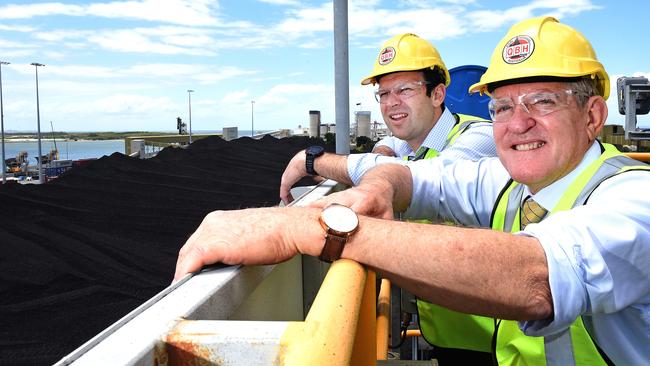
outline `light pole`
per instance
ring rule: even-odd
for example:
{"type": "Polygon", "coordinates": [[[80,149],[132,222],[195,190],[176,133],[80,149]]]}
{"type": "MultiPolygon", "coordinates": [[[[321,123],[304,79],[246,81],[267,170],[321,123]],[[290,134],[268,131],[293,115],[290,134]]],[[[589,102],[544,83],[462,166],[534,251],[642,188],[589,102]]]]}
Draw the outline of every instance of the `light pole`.
{"type": "Polygon", "coordinates": [[[254,105],[255,101],[253,100],[251,100],[251,137],[255,136],[254,135],[254,105]]]}
{"type": "Polygon", "coordinates": [[[188,94],[188,98],[189,118],[189,142],[191,145],[192,141],[192,125],[191,106],[191,93],[195,91],[193,90],[189,89],[187,90],[188,94]]]}
{"type": "Polygon", "coordinates": [[[37,122],[38,144],[38,151],[39,157],[38,155],[39,175],[39,183],[44,183],[44,178],[42,160],[41,134],[40,129],[40,111],[39,100],[38,77],[38,67],[46,65],[34,62],[30,64],[35,66],[36,76],[36,86],[37,108],[37,122]]]}
{"type": "Polygon", "coordinates": [[[2,183],[5,184],[6,182],[6,169],[5,156],[4,121],[3,106],[2,91],[2,76],[1,69],[2,65],[7,65],[11,63],[4,61],[0,61],[0,124],[2,144],[2,183]]]}

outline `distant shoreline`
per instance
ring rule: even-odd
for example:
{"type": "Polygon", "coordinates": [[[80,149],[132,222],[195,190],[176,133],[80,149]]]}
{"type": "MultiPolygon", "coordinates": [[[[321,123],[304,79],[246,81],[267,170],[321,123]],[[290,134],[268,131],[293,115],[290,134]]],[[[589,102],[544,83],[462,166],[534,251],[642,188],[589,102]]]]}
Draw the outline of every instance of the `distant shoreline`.
{"type": "MultiPolygon", "coordinates": [[[[57,137],[56,142],[62,142],[85,141],[101,141],[120,140],[124,140],[123,138],[99,139],[72,139],[66,138],[58,139],[57,137]]],[[[30,142],[36,142],[39,140],[36,138],[5,138],[5,143],[9,143],[30,142]]],[[[41,142],[52,142],[56,139],[48,138],[41,138],[41,142]]]]}
{"type": "MultiPolygon", "coordinates": [[[[58,132],[52,133],[41,133],[41,141],[51,141],[55,140],[60,141],[86,141],[109,140],[123,140],[128,137],[141,136],[145,137],[150,136],[165,136],[178,135],[177,133],[169,132],[134,131],[130,132],[80,132],[76,133],[58,132]]],[[[9,133],[5,132],[4,137],[6,142],[26,142],[37,141],[38,137],[37,133],[11,132],[9,133]]]]}

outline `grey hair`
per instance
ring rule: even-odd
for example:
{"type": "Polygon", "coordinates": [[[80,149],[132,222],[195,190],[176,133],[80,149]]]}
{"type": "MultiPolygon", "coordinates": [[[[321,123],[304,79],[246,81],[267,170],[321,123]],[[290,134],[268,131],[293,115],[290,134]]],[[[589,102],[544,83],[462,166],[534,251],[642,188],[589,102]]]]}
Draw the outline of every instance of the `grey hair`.
{"type": "Polygon", "coordinates": [[[602,95],[599,91],[597,80],[590,77],[585,77],[577,81],[568,83],[568,88],[577,92],[575,96],[577,103],[579,107],[584,107],[591,96],[602,95]]]}

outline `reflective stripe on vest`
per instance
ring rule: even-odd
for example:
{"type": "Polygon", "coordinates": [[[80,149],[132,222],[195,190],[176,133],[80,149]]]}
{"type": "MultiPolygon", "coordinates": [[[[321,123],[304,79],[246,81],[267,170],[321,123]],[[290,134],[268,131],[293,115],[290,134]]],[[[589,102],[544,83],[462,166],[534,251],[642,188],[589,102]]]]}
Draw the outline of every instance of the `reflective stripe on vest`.
{"type": "MultiPolygon", "coordinates": [[[[556,335],[544,337],[532,337],[524,335],[516,321],[502,320],[498,330],[496,346],[497,360],[502,365],[606,365],[607,363],[601,355],[593,340],[585,328],[581,316],[568,329],[556,335]]],[[[632,170],[650,170],[650,166],[644,165],[619,153],[613,145],[603,144],[604,151],[599,159],[590,164],[571,184],[560,199],[557,205],[550,211],[549,215],[584,204],[592,193],[604,180],[621,173],[632,170]]],[[[524,190],[523,186],[511,180],[504,188],[495,206],[492,221],[492,229],[514,232],[519,231],[519,209],[524,190]]]]}

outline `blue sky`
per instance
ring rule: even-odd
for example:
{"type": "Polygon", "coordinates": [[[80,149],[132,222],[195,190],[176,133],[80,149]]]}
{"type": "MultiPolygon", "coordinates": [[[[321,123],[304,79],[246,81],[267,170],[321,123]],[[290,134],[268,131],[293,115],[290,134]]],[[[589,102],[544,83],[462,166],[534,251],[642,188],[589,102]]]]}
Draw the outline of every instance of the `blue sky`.
{"type": "MultiPolygon", "coordinates": [[[[254,111],[255,130],[266,130],[309,125],[309,110],[320,110],[323,123],[334,123],[333,2],[281,0],[231,0],[35,1],[3,0],[0,4],[0,60],[12,63],[2,67],[5,130],[36,131],[36,95],[34,62],[46,64],[38,69],[41,129],[48,132],[52,121],[56,131],[173,131],[178,117],[188,120],[188,89],[192,89],[192,130],[197,131],[236,126],[241,130],[249,130],[251,125],[251,101],[255,100],[254,111]]],[[[650,51],[644,26],[650,7],[649,1],[558,0],[508,1],[458,0],[405,0],[399,1],[349,0],[349,47],[350,113],[360,109],[372,111],[372,120],[382,120],[372,93],[373,87],[358,84],[370,71],[379,48],[384,40],[398,33],[413,32],[435,44],[449,68],[469,64],[487,65],[494,47],[514,22],[533,16],[552,15],[583,32],[592,43],[615,85],[617,76],[650,76],[650,51]]],[[[622,124],[623,118],[617,112],[615,90],[609,100],[610,112],[608,123],[622,124]]]]}

